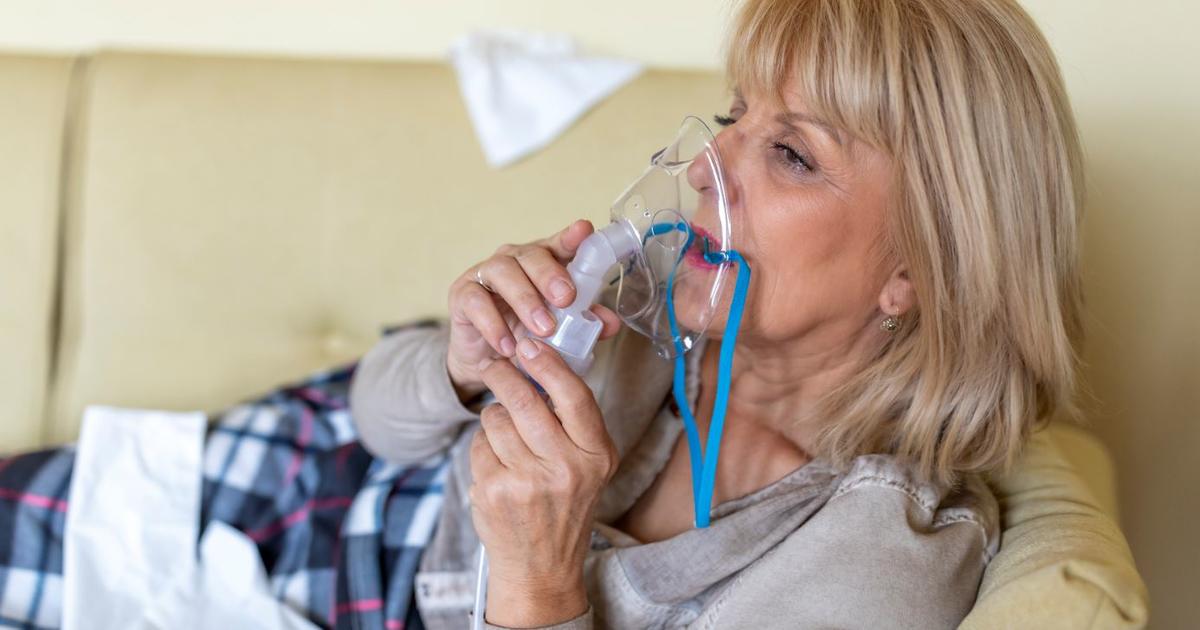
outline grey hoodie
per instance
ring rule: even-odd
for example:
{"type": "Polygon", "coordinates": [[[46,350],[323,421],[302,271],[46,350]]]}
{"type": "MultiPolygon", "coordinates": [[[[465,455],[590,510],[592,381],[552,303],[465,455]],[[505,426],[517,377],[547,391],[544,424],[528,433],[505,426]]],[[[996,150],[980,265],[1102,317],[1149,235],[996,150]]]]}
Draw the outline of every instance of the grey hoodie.
{"type": "MultiPolygon", "coordinates": [[[[998,508],[992,493],[978,477],[967,477],[953,490],[922,480],[905,462],[885,454],[861,456],[841,471],[818,458],[759,491],[713,507],[709,528],[688,530],[666,540],[643,544],[611,526],[646,491],[666,464],[683,425],[668,403],[673,365],[657,357],[643,337],[626,331],[598,346],[596,363],[587,377],[621,457],[619,468],[599,499],[584,575],[591,607],[584,615],[551,627],[557,630],[603,628],[954,628],[972,608],[984,568],[999,547],[998,508]]],[[[430,630],[469,628],[479,541],[471,523],[468,494],[471,478],[467,445],[478,426],[478,414],[460,404],[446,371],[448,334],[444,328],[410,328],[385,337],[362,359],[352,383],[351,407],[363,444],[377,456],[400,464],[416,463],[449,449],[452,461],[445,483],[445,501],[435,534],[422,558],[416,582],[417,605],[430,630]]],[[[694,407],[698,391],[696,349],[690,355],[688,393],[694,407]]]]}

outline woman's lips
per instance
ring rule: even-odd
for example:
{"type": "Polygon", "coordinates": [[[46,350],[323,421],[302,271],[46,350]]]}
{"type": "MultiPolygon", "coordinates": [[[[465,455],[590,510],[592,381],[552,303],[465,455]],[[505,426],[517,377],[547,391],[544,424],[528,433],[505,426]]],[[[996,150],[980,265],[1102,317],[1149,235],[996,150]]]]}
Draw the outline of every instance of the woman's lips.
{"type": "Polygon", "coordinates": [[[700,226],[691,226],[693,234],[693,242],[685,254],[685,260],[691,265],[703,269],[716,269],[719,265],[707,261],[704,256],[706,251],[721,251],[721,245],[719,239],[700,226]]]}

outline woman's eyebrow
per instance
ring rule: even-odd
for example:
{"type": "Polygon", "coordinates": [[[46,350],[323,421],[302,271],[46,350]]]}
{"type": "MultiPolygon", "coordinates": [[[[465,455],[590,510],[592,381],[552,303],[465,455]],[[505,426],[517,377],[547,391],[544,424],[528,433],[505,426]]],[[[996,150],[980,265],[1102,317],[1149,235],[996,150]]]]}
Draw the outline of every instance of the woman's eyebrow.
{"type": "Polygon", "coordinates": [[[840,147],[844,147],[844,142],[843,137],[839,130],[831,125],[809,115],[795,112],[787,112],[776,115],[776,119],[779,123],[796,130],[796,123],[807,123],[812,125],[823,131],[827,135],[840,147]]]}

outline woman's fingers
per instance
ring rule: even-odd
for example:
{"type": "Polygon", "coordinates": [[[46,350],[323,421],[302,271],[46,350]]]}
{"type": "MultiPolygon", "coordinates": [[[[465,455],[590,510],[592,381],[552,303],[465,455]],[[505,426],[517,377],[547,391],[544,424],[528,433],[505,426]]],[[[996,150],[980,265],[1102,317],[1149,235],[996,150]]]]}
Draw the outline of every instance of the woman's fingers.
{"type": "Polygon", "coordinates": [[[608,307],[598,304],[594,304],[590,309],[602,322],[603,326],[599,339],[605,339],[610,338],[619,332],[621,323],[618,315],[608,307]]]}
{"type": "Polygon", "coordinates": [[[537,288],[545,300],[559,307],[569,306],[575,298],[575,289],[569,274],[564,266],[559,262],[549,250],[543,247],[529,247],[519,252],[515,257],[527,276],[537,288]]]}
{"type": "Polygon", "coordinates": [[[539,292],[516,259],[508,255],[498,255],[484,262],[480,267],[480,275],[488,284],[509,306],[517,315],[525,326],[539,336],[547,336],[553,333],[556,323],[539,292]]]}
{"type": "Polygon", "coordinates": [[[500,404],[492,404],[482,410],[480,420],[482,429],[488,442],[499,461],[506,467],[514,467],[530,460],[533,455],[516,428],[512,417],[506,408],[500,404]]]}
{"type": "MultiPolygon", "coordinates": [[[[578,220],[554,236],[536,243],[525,245],[506,245],[499,248],[495,255],[479,264],[461,277],[456,296],[452,294],[452,316],[458,324],[472,323],[497,354],[512,358],[515,342],[513,322],[504,316],[510,308],[522,325],[536,336],[547,336],[553,333],[557,324],[551,311],[546,307],[547,303],[562,307],[568,306],[575,298],[575,286],[562,263],[573,257],[579,246],[593,231],[591,223],[585,220],[578,220]],[[497,304],[497,297],[505,306],[497,304]]],[[[614,320],[606,320],[605,332],[611,334],[609,327],[614,320]]]]}
{"type": "Polygon", "coordinates": [[[472,476],[475,483],[472,485],[477,485],[480,480],[486,479],[496,472],[504,468],[492,447],[485,431],[480,428],[472,438],[469,456],[471,467],[472,476]]]}
{"type": "Polygon", "coordinates": [[[509,325],[497,304],[493,295],[475,281],[463,281],[458,291],[460,296],[452,302],[458,307],[451,311],[452,322],[456,324],[468,324],[475,328],[497,354],[510,358],[514,356],[516,342],[509,325]]]}
{"type": "Polygon", "coordinates": [[[583,241],[595,231],[590,221],[579,219],[558,233],[546,239],[542,242],[560,262],[566,262],[573,258],[578,248],[583,241]]]}
{"type": "MultiPolygon", "coordinates": [[[[517,339],[527,335],[546,337],[554,333],[558,324],[549,305],[568,306],[576,297],[576,289],[563,264],[575,256],[579,246],[595,230],[589,221],[579,219],[552,237],[522,245],[502,245],[491,257],[468,270],[452,286],[449,298],[451,329],[448,367],[456,386],[479,387],[479,362],[498,356],[514,358],[517,339]]],[[[619,328],[618,318],[606,309],[597,306],[593,311],[604,324],[600,338],[611,337],[619,328]]]]}
{"type": "Polygon", "coordinates": [[[508,361],[494,361],[480,373],[484,383],[505,409],[516,431],[531,453],[543,458],[551,457],[569,444],[558,419],[526,376],[508,361]]]}
{"type": "Polygon", "coordinates": [[[562,429],[577,447],[591,454],[604,455],[613,453],[613,445],[592,392],[585,382],[570,369],[558,353],[541,341],[526,337],[518,343],[518,356],[522,367],[548,394],[554,408],[553,413],[561,423],[562,429]]]}

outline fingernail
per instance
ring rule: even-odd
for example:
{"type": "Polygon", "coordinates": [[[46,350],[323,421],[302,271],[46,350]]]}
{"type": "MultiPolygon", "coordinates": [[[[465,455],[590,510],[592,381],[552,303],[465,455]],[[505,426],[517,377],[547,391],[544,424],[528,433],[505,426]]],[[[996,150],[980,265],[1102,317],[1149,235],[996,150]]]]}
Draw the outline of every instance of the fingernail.
{"type": "Polygon", "coordinates": [[[515,349],[515,340],[510,336],[506,336],[499,342],[501,353],[507,357],[512,357],[515,349]]]}
{"type": "Polygon", "coordinates": [[[549,312],[544,309],[538,309],[533,314],[534,321],[538,328],[546,334],[550,334],[554,329],[554,321],[549,312]]]}
{"type": "Polygon", "coordinates": [[[528,338],[523,338],[518,344],[518,350],[524,358],[529,359],[536,357],[539,352],[538,344],[528,338]]]}
{"type": "Polygon", "coordinates": [[[562,300],[567,297],[571,289],[570,284],[560,278],[552,281],[550,288],[550,293],[555,300],[562,300]]]}
{"type": "Polygon", "coordinates": [[[490,358],[486,358],[481,360],[477,367],[477,371],[481,372],[485,371],[495,360],[490,358]]]}

